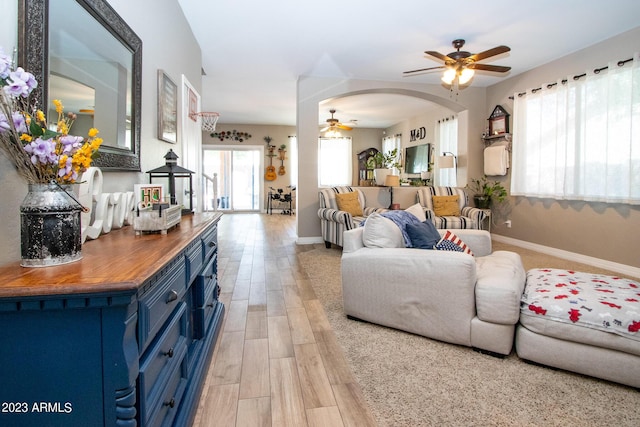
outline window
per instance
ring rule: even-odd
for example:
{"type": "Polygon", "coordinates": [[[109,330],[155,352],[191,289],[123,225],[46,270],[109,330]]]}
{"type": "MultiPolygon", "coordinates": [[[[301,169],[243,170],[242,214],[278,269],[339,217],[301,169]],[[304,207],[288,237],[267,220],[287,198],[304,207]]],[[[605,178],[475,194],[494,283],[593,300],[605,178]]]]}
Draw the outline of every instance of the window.
{"type": "Polygon", "coordinates": [[[396,134],[398,135],[384,137],[382,141],[382,149],[383,153],[389,153],[395,149],[397,149],[397,153],[401,153],[401,134],[396,134]]]}
{"type": "Polygon", "coordinates": [[[352,164],[353,158],[351,137],[345,137],[327,138],[321,137],[319,139],[318,167],[319,175],[319,186],[335,186],[352,185],[352,164]]]}
{"type": "Polygon", "coordinates": [[[614,63],[609,64],[607,70],[588,73],[585,78],[576,79],[572,78],[542,88],[534,93],[514,97],[513,171],[511,193],[515,195],[561,199],[640,204],[640,105],[640,61],[637,54],[632,62],[621,67],[614,63]]]}
{"type": "MultiPolygon", "coordinates": [[[[446,152],[451,153],[455,156],[459,155],[457,151],[458,133],[458,122],[456,117],[452,116],[439,120],[437,128],[437,136],[439,151],[438,157],[446,152]]],[[[438,173],[436,177],[436,184],[440,186],[457,186],[457,167],[454,160],[454,168],[441,168],[436,164],[436,169],[438,173]]]]}

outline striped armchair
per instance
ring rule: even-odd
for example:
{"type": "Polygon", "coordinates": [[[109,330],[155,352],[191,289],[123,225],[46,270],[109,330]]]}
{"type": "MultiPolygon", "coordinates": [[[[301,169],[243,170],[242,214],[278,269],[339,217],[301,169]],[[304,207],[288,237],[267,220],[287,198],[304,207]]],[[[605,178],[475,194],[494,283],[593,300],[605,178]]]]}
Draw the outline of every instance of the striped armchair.
{"type": "Polygon", "coordinates": [[[463,188],[455,187],[421,187],[418,191],[418,201],[425,211],[426,217],[431,220],[437,229],[482,229],[483,219],[490,217],[484,210],[468,206],[467,196],[463,188]],[[436,216],[433,209],[433,205],[432,196],[450,196],[452,195],[459,195],[458,201],[460,209],[460,216],[436,216]]]}
{"type": "Polygon", "coordinates": [[[318,215],[321,221],[321,226],[322,236],[326,247],[330,248],[332,243],[339,246],[343,246],[343,232],[357,227],[361,221],[373,212],[379,212],[388,210],[383,208],[366,207],[366,201],[365,196],[359,189],[346,186],[325,188],[319,191],[319,204],[318,215]],[[336,198],[337,193],[358,192],[358,199],[363,210],[363,217],[353,216],[349,213],[338,209],[336,198]]]}

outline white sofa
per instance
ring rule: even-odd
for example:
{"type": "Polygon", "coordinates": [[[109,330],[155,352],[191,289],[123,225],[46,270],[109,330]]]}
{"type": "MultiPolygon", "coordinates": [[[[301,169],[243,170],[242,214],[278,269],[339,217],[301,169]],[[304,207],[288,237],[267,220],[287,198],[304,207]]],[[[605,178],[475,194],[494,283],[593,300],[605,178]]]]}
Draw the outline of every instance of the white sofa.
{"type": "Polygon", "coordinates": [[[350,317],[417,334],[438,340],[472,347],[499,355],[508,355],[512,350],[515,326],[520,315],[520,300],[525,282],[525,273],[519,254],[503,251],[491,252],[491,235],[485,230],[455,230],[455,234],[471,248],[475,256],[459,252],[405,248],[386,248],[366,247],[363,240],[364,226],[344,232],[344,243],[341,263],[344,312],[350,317]]]}

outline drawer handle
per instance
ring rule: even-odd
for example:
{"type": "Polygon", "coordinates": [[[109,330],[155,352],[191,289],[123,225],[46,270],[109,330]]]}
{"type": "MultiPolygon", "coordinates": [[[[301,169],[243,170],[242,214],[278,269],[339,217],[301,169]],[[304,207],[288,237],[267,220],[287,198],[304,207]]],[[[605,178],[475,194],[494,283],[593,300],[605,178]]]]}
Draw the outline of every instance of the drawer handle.
{"type": "Polygon", "coordinates": [[[212,274],[210,275],[206,275],[205,278],[211,280],[209,279],[213,279],[214,275],[212,274]]]}
{"type": "Polygon", "coordinates": [[[208,244],[208,246],[212,248],[216,246],[216,243],[214,241],[210,241],[208,244]]]}
{"type": "Polygon", "coordinates": [[[213,303],[209,303],[208,305],[207,303],[207,307],[212,307],[215,305],[213,303]]]}
{"type": "Polygon", "coordinates": [[[174,408],[175,406],[175,398],[170,398],[172,399],[168,402],[165,402],[164,405],[171,407],[169,408],[174,408]]]}
{"type": "Polygon", "coordinates": [[[166,299],[166,303],[168,304],[178,299],[178,294],[175,290],[171,290],[168,294],[166,299]]]}
{"type": "Polygon", "coordinates": [[[174,355],[174,350],[175,349],[171,348],[166,352],[163,354],[167,356],[170,358],[172,358],[174,355]]]}

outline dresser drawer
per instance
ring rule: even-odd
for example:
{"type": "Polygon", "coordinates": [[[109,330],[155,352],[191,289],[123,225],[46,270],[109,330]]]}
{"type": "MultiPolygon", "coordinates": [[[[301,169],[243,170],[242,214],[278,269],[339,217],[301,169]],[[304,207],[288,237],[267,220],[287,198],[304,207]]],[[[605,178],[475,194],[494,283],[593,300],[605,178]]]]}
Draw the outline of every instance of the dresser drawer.
{"type": "Polygon", "coordinates": [[[162,404],[166,389],[170,388],[171,382],[176,370],[181,365],[186,353],[187,345],[186,331],[188,310],[186,303],[181,303],[169,320],[166,328],[149,348],[141,360],[138,384],[140,400],[140,418],[146,423],[150,418],[155,417],[155,413],[162,404]]]}
{"type": "Polygon", "coordinates": [[[187,274],[187,283],[192,283],[195,278],[200,272],[204,261],[203,250],[203,246],[200,241],[196,240],[193,244],[188,247],[185,253],[186,266],[187,274]]]}
{"type": "Polygon", "coordinates": [[[204,257],[205,263],[217,249],[217,225],[216,225],[202,235],[202,241],[204,252],[204,257]]]}
{"type": "Polygon", "coordinates": [[[211,318],[218,303],[217,299],[218,289],[217,284],[214,284],[207,296],[206,300],[202,307],[196,308],[194,311],[194,338],[199,339],[203,338],[206,335],[207,329],[206,329],[210,322],[211,318]]]}
{"type": "Polygon", "coordinates": [[[150,427],[171,426],[178,410],[186,389],[188,381],[185,375],[186,370],[183,365],[186,361],[187,350],[186,345],[181,348],[180,359],[180,363],[175,364],[172,368],[169,378],[165,386],[160,391],[160,398],[149,419],[145,426],[150,427]]]}
{"type": "Polygon", "coordinates": [[[213,287],[217,282],[217,254],[214,254],[212,259],[208,262],[206,266],[198,276],[194,288],[194,301],[195,307],[202,307],[208,294],[210,294],[213,287]]]}
{"type": "Polygon", "coordinates": [[[186,291],[186,276],[184,259],[180,257],[180,262],[177,262],[159,277],[153,279],[157,281],[150,290],[141,297],[139,305],[139,321],[138,325],[139,337],[139,347],[141,354],[155,335],[159,332],[166,320],[182,299],[186,291]]]}

